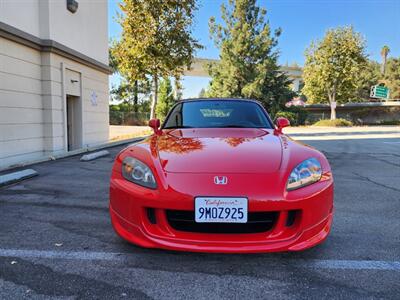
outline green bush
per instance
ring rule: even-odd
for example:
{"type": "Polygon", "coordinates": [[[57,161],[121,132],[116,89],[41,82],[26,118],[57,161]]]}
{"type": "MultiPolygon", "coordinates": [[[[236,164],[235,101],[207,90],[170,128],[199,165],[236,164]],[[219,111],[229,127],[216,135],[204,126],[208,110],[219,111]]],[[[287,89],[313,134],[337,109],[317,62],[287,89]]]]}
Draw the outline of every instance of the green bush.
{"type": "Polygon", "coordinates": [[[287,110],[283,111],[279,111],[275,114],[275,118],[282,117],[286,118],[289,120],[291,125],[294,126],[304,125],[306,121],[308,113],[303,108],[299,107],[292,107],[287,110]]]}
{"type": "Polygon", "coordinates": [[[347,120],[338,118],[339,119],[332,120],[328,119],[322,120],[320,120],[313,124],[313,126],[318,126],[337,127],[346,127],[353,126],[353,123],[347,120]]]}
{"type": "Polygon", "coordinates": [[[305,125],[308,115],[308,113],[303,107],[297,106],[293,106],[289,108],[288,111],[294,113],[296,116],[295,122],[293,124],[294,126],[305,125]]]}

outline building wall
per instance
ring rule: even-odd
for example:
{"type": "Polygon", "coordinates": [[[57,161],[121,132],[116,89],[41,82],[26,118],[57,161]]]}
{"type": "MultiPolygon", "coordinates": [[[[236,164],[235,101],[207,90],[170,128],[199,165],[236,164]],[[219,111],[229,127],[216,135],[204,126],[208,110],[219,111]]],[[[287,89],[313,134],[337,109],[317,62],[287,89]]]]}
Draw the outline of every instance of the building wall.
{"type": "Polygon", "coordinates": [[[64,45],[91,57],[103,63],[108,65],[108,27],[107,18],[108,11],[107,0],[78,0],[79,6],[77,12],[73,14],[66,9],[66,1],[57,1],[45,0],[49,2],[49,36],[43,36],[40,38],[52,39],[64,45]]]}
{"type": "Polygon", "coordinates": [[[0,21],[28,33],[41,39],[49,39],[55,41],[90,57],[104,64],[108,64],[108,28],[107,17],[108,11],[107,0],[78,0],[79,6],[76,13],[72,13],[66,9],[66,0],[0,0],[0,21]]]}
{"type": "Polygon", "coordinates": [[[79,149],[107,142],[109,137],[108,82],[109,71],[108,61],[107,0],[79,0],[79,10],[73,15],[66,8],[66,1],[40,0],[13,1],[9,0],[0,0],[0,170],[16,165],[68,152],[67,125],[67,94],[74,94],[78,99],[81,111],[78,118],[79,128],[79,149]]]}
{"type": "Polygon", "coordinates": [[[11,165],[20,161],[33,160],[37,159],[43,156],[43,108],[41,80],[41,52],[0,37],[0,169],[6,165],[11,165]]]}
{"type": "MultiPolygon", "coordinates": [[[[51,66],[60,70],[64,67],[64,68],[81,74],[81,81],[82,87],[81,92],[83,104],[83,147],[105,142],[108,140],[109,134],[109,107],[108,103],[109,99],[108,74],[105,73],[67,59],[57,54],[51,54],[51,66]]],[[[63,100],[65,102],[65,94],[63,100]]]]}
{"type": "Polygon", "coordinates": [[[39,5],[41,0],[28,0],[24,1],[20,0],[0,0],[0,21],[10,25],[23,31],[38,37],[40,37],[40,29],[39,25],[40,13],[39,5]]]}
{"type": "Polygon", "coordinates": [[[106,142],[109,138],[108,81],[108,74],[54,53],[40,51],[0,37],[0,169],[24,162],[37,160],[47,156],[60,154],[67,151],[66,129],[66,70],[71,70],[80,74],[81,84],[81,98],[83,110],[82,118],[83,128],[82,134],[83,138],[82,144],[83,148],[106,142]]]}

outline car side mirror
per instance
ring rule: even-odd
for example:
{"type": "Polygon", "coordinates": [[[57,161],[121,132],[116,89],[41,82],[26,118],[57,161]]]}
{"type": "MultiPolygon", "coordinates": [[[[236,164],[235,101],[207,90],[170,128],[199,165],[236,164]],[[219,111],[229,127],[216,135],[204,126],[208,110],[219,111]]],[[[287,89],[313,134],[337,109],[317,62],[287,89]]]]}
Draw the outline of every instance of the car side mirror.
{"type": "Polygon", "coordinates": [[[160,120],[158,119],[151,119],[149,122],[149,127],[151,127],[156,135],[157,134],[160,132],[159,126],[160,128],[160,120]]]}
{"type": "Polygon", "coordinates": [[[276,120],[277,131],[282,132],[282,130],[285,126],[286,127],[290,126],[290,121],[287,119],[282,117],[278,117],[276,120]]]}

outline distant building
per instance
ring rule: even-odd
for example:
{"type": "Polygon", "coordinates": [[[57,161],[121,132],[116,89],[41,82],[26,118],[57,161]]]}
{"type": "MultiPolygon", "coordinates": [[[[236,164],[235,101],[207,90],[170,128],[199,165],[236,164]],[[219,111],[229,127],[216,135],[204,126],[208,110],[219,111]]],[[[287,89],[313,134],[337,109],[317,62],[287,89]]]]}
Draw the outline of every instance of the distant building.
{"type": "MultiPolygon", "coordinates": [[[[193,63],[190,69],[185,71],[183,75],[188,76],[209,77],[207,70],[203,67],[208,63],[218,63],[219,60],[213,59],[196,58],[193,63]]],[[[297,92],[300,90],[302,83],[302,68],[298,66],[289,66],[281,66],[281,70],[287,74],[289,78],[293,81],[292,87],[293,91],[297,92]]]]}
{"type": "Polygon", "coordinates": [[[28,0],[22,1],[0,0],[0,169],[54,155],[60,154],[108,141],[109,127],[108,54],[107,0],[28,0]]]}

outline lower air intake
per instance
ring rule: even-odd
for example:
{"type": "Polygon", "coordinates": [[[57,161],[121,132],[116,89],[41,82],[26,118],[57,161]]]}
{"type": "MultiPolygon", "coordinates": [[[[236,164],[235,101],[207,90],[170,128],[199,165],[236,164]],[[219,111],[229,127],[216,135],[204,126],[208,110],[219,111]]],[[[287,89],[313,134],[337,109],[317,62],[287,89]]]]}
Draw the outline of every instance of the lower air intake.
{"type": "Polygon", "coordinates": [[[171,210],[167,210],[166,215],[170,226],[174,229],[178,231],[201,233],[231,234],[245,234],[267,232],[273,228],[279,216],[279,212],[249,212],[248,217],[248,223],[196,223],[194,211],[171,210]]]}

